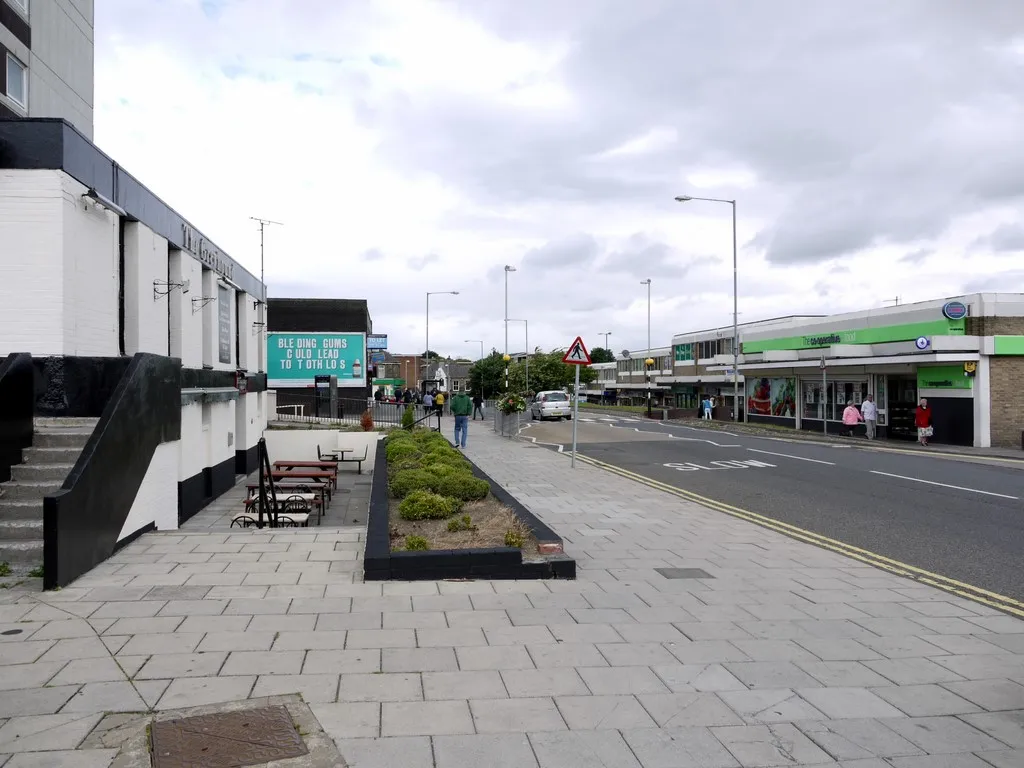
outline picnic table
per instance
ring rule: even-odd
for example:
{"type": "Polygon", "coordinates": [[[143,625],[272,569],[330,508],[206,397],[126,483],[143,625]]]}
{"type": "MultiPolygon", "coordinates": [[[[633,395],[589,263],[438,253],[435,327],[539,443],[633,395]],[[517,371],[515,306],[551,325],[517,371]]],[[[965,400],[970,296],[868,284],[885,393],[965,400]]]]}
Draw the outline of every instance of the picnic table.
{"type": "MultiPolygon", "coordinates": [[[[275,489],[280,496],[285,496],[293,494],[312,493],[315,495],[323,494],[325,498],[325,503],[329,505],[332,499],[332,489],[329,484],[317,482],[286,482],[274,483],[275,489]]],[[[248,497],[254,497],[258,495],[260,487],[258,483],[251,483],[246,485],[248,497]]]]}
{"type": "MultiPolygon", "coordinates": [[[[279,496],[278,503],[283,503],[298,498],[310,505],[317,508],[318,520],[322,519],[324,512],[324,506],[323,499],[319,494],[311,493],[284,493],[279,496]]],[[[244,502],[246,513],[251,513],[253,509],[257,504],[259,500],[258,495],[247,498],[244,502]]]]}
{"type": "Polygon", "coordinates": [[[275,483],[280,480],[300,480],[304,479],[321,483],[329,487],[336,488],[337,482],[337,470],[329,471],[313,469],[294,469],[288,470],[280,469],[272,472],[271,476],[275,483]]]}

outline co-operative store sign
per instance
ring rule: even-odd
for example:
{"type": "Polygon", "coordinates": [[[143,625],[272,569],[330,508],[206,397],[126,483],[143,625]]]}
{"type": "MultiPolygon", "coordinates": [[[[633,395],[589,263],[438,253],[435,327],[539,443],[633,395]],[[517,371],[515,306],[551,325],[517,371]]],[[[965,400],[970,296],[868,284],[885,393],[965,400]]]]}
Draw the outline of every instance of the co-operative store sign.
{"type": "Polygon", "coordinates": [[[268,334],[267,349],[268,388],[313,387],[315,375],[325,375],[336,376],[340,387],[352,388],[365,386],[366,339],[364,333],[332,333],[276,332],[268,334]]]}

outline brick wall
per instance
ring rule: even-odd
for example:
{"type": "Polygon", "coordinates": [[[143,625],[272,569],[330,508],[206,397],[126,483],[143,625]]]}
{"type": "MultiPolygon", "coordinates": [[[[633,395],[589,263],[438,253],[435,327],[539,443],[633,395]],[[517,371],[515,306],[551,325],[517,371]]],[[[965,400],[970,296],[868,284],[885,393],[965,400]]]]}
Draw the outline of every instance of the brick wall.
{"type": "MultiPolygon", "coordinates": [[[[990,360],[991,406],[991,442],[994,447],[1021,448],[1021,434],[1024,429],[1024,364],[1024,357],[1014,356],[992,356],[990,360]]],[[[998,320],[1016,320],[1021,318],[994,318],[998,320]]]]}
{"type": "Polygon", "coordinates": [[[985,317],[971,317],[966,319],[966,335],[984,336],[1007,335],[1024,335],[1024,317],[996,317],[989,316],[985,317]]]}

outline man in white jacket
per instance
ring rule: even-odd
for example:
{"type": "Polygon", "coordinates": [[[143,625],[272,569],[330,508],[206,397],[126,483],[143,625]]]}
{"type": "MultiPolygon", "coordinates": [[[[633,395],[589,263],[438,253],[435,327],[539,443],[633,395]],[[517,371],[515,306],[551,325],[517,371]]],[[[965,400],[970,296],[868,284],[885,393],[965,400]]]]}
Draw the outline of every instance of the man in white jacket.
{"type": "Polygon", "coordinates": [[[866,427],[866,435],[867,439],[874,439],[876,434],[877,416],[877,406],[873,399],[872,395],[868,394],[861,405],[861,411],[866,427]]]}

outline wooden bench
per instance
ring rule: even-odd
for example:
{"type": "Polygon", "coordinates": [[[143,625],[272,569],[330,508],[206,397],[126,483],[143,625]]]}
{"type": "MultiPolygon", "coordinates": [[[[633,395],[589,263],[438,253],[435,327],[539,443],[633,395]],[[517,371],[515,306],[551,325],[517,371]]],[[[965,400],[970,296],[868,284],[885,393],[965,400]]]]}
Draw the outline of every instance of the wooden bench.
{"type": "MultiPolygon", "coordinates": [[[[326,505],[329,505],[332,498],[332,489],[330,484],[318,482],[311,482],[307,483],[297,482],[282,482],[274,484],[275,489],[279,492],[284,494],[305,493],[323,494],[326,505]]],[[[251,483],[246,485],[249,498],[258,495],[260,487],[258,483],[251,483]]]]}
{"type": "Polygon", "coordinates": [[[339,462],[340,463],[357,463],[358,474],[361,474],[361,463],[367,459],[367,448],[364,448],[362,454],[358,456],[355,455],[347,457],[343,455],[339,462]]]}
{"type": "Polygon", "coordinates": [[[275,482],[275,486],[278,480],[309,480],[319,482],[332,487],[336,487],[337,477],[337,471],[309,470],[297,470],[276,470],[271,473],[271,476],[275,482]]]}

